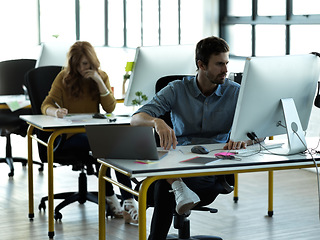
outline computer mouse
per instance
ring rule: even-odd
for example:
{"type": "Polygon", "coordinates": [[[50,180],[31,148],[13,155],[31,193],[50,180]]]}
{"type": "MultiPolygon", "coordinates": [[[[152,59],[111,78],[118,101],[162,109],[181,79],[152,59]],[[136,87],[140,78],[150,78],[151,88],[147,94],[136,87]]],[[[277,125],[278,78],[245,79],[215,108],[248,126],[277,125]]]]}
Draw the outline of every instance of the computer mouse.
{"type": "Polygon", "coordinates": [[[105,119],[108,117],[105,115],[100,113],[96,113],[92,115],[93,118],[100,119],[105,119]]]}
{"type": "Polygon", "coordinates": [[[192,146],[191,151],[192,153],[201,154],[208,154],[209,152],[209,151],[206,147],[198,145],[193,147],[192,146]]]}

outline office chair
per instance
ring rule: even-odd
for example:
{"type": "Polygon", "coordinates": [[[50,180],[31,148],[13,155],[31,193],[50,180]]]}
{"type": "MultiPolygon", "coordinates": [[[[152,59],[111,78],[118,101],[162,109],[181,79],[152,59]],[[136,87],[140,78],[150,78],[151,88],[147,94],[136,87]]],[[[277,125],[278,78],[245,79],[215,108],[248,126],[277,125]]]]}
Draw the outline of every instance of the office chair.
{"type": "MultiPolygon", "coordinates": [[[[98,192],[87,192],[87,179],[85,171],[86,170],[88,175],[88,167],[92,169],[92,164],[96,164],[96,160],[89,155],[89,152],[85,152],[80,149],[75,149],[71,151],[62,150],[61,147],[65,139],[64,135],[57,138],[54,149],[54,162],[63,165],[72,165],[72,170],[76,171],[80,170],[78,181],[78,192],[70,192],[54,194],[54,199],[64,199],[61,203],[56,206],[54,216],[55,220],[62,220],[62,215],[59,211],[64,207],[72,203],[77,201],[81,204],[84,204],[87,200],[98,204],[98,192]]],[[[36,68],[30,71],[26,74],[25,81],[28,91],[31,103],[33,114],[41,114],[41,105],[48,93],[51,87],[53,81],[62,68],[61,66],[44,66],[42,67],[36,68]]],[[[39,156],[42,162],[47,162],[47,149],[42,144],[38,143],[39,156]]],[[[47,142],[50,133],[45,132],[38,130],[36,130],[37,137],[41,139],[42,141],[47,142]]],[[[49,197],[43,197],[39,205],[39,210],[46,209],[45,201],[47,201],[49,197]]]]}
{"type": "MultiPolygon", "coordinates": [[[[6,158],[0,158],[0,162],[4,162],[8,164],[10,169],[8,176],[10,177],[14,176],[14,169],[13,162],[21,162],[24,167],[27,163],[27,158],[15,157],[12,156],[11,138],[11,133],[25,137],[27,132],[27,124],[22,120],[18,117],[21,115],[31,114],[31,109],[26,108],[22,108],[13,112],[9,109],[0,109],[0,135],[6,137],[6,158]]],[[[31,69],[35,67],[36,60],[32,59],[17,59],[13,60],[4,61],[0,62],[0,95],[19,95],[24,94],[23,86],[24,78],[25,73],[31,69]]],[[[34,163],[40,165],[39,171],[43,171],[43,164],[39,162],[34,161],[34,163]]]]}
{"type": "MultiPolygon", "coordinates": [[[[181,239],[192,240],[202,239],[205,240],[222,240],[222,238],[215,236],[208,236],[204,235],[190,236],[190,221],[187,214],[181,215],[175,213],[173,219],[174,228],[178,229],[178,235],[170,234],[167,236],[167,240],[181,239]]],[[[168,76],[161,77],[156,83],[155,90],[156,93],[166,86],[170,82],[176,80],[181,80],[188,75],[172,75],[168,76]]],[[[208,211],[211,213],[215,213],[219,211],[216,209],[203,206],[198,206],[198,205],[192,209],[192,211],[196,210],[197,211],[208,211]]],[[[170,127],[173,127],[170,116],[170,112],[167,112],[163,115],[159,117],[164,120],[170,127]]],[[[157,146],[160,146],[159,136],[156,133],[155,135],[157,146]]],[[[230,187],[230,192],[234,189],[225,181],[226,186],[230,187]]],[[[226,180],[223,176],[223,180],[227,181],[226,180]]]]}

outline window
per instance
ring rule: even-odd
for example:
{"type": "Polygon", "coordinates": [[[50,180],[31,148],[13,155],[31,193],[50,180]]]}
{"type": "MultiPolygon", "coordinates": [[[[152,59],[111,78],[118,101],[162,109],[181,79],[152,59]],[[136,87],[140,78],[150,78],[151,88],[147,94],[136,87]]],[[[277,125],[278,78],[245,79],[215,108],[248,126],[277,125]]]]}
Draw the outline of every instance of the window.
{"type": "Polygon", "coordinates": [[[257,56],[262,56],[283,55],[285,52],[285,26],[281,25],[257,25],[256,28],[256,51],[255,51],[257,56]]]}
{"type": "Polygon", "coordinates": [[[32,57],[37,55],[26,53],[29,51],[34,51],[34,49],[38,43],[38,30],[37,7],[37,0],[31,0],[27,1],[23,0],[11,0],[9,1],[0,1],[0,30],[1,34],[0,43],[0,61],[9,59],[25,57],[32,57]]]}
{"type": "Polygon", "coordinates": [[[75,1],[71,1],[59,0],[52,1],[40,0],[40,41],[45,42],[52,41],[53,37],[57,37],[62,40],[70,42],[76,40],[76,34],[75,11],[75,1]]]}
{"type": "Polygon", "coordinates": [[[280,16],[284,16],[286,13],[286,4],[285,6],[286,1],[282,0],[258,0],[258,4],[257,13],[259,16],[275,16],[279,15],[280,16]]]}
{"type": "Polygon", "coordinates": [[[59,41],[66,42],[71,44],[77,40],[88,41],[96,48],[102,69],[106,71],[110,77],[111,85],[118,91],[122,82],[126,62],[134,60],[135,48],[139,46],[171,45],[180,44],[195,44],[203,36],[204,20],[200,13],[204,10],[203,1],[177,0],[59,0],[50,1],[46,0],[11,0],[9,1],[0,1],[0,18],[2,23],[0,26],[1,36],[9,36],[0,38],[0,45],[1,59],[14,58],[17,51],[19,57],[26,55],[21,52],[32,51],[34,59],[39,56],[40,49],[38,45],[42,42],[59,41]],[[16,49],[21,46],[22,51],[16,49]],[[30,49],[29,44],[35,47],[30,49]]]}
{"type": "Polygon", "coordinates": [[[228,3],[228,14],[231,16],[251,16],[252,8],[252,4],[251,6],[252,0],[229,0],[228,3]]]}
{"type": "Polygon", "coordinates": [[[108,0],[108,15],[107,13],[108,20],[108,24],[107,28],[108,34],[108,45],[112,47],[123,47],[124,45],[124,26],[123,15],[124,17],[123,10],[123,1],[115,0],[108,0]]]}
{"type": "Polygon", "coordinates": [[[97,46],[103,46],[105,43],[105,20],[104,16],[105,2],[104,0],[95,0],[93,5],[91,0],[80,0],[80,36],[80,40],[84,40],[89,41],[92,45],[97,46]]]}
{"type": "Polygon", "coordinates": [[[229,42],[231,55],[242,56],[263,56],[307,53],[313,51],[319,51],[320,46],[317,42],[320,36],[320,6],[317,0],[240,0],[220,0],[220,36],[229,42]]]}
{"type": "Polygon", "coordinates": [[[143,10],[142,19],[142,31],[143,36],[142,45],[146,46],[159,45],[160,45],[159,37],[159,11],[158,0],[143,0],[142,3],[143,10]]]}
{"type": "Polygon", "coordinates": [[[178,0],[161,0],[160,13],[160,31],[161,29],[160,36],[160,44],[163,45],[174,45],[179,44],[179,17],[178,4],[178,0]]]}
{"type": "Polygon", "coordinates": [[[320,12],[320,5],[318,0],[293,0],[293,14],[296,15],[313,14],[319,14],[320,12]]]}
{"type": "Polygon", "coordinates": [[[85,40],[90,42],[95,46],[126,47],[135,48],[139,46],[186,44],[195,43],[194,39],[199,40],[202,36],[202,19],[194,16],[196,11],[202,11],[202,2],[185,0],[97,0],[93,1],[87,0],[77,0],[73,1],[57,0],[53,1],[43,0],[33,0],[39,2],[40,10],[40,42],[50,41],[53,37],[57,37],[62,40],[70,42],[78,40],[85,40]]]}
{"type": "Polygon", "coordinates": [[[134,48],[141,45],[141,0],[129,0],[128,2],[127,0],[126,11],[126,24],[127,46],[130,47],[134,48]]]}
{"type": "Polygon", "coordinates": [[[320,52],[320,45],[319,41],[320,31],[320,24],[316,25],[316,24],[312,25],[292,25],[291,28],[290,35],[291,43],[290,41],[291,47],[291,54],[306,54],[312,52],[320,52]]]}

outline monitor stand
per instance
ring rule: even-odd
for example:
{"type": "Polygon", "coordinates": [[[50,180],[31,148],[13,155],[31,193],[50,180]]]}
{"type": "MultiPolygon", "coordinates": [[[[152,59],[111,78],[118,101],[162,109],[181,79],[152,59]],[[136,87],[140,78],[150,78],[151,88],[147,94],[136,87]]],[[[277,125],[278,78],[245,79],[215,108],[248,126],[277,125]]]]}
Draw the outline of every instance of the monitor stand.
{"type": "MultiPolygon", "coordinates": [[[[287,98],[285,99],[281,99],[281,103],[283,111],[285,123],[285,125],[287,133],[288,144],[286,144],[280,149],[275,153],[289,155],[304,152],[307,148],[305,137],[297,110],[293,99],[291,98],[287,98]]],[[[281,123],[278,124],[281,125],[281,123]]]]}

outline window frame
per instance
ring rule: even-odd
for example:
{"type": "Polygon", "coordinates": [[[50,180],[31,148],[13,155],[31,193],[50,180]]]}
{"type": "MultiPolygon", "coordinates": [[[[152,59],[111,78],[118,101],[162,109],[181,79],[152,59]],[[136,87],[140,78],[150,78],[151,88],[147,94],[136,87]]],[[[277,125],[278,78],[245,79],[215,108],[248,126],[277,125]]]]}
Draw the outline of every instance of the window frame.
{"type": "Polygon", "coordinates": [[[252,0],[252,16],[228,16],[228,8],[229,0],[219,0],[219,8],[220,12],[219,21],[219,35],[223,38],[228,42],[228,38],[226,32],[226,27],[230,25],[239,24],[247,24],[251,25],[251,33],[252,39],[251,56],[256,56],[256,33],[255,29],[256,25],[271,24],[284,25],[286,30],[285,49],[285,53],[283,54],[290,55],[290,45],[291,41],[290,36],[290,31],[291,25],[307,25],[320,24],[320,14],[293,15],[293,0],[286,0],[286,14],[282,16],[258,16],[258,0],[252,0]]]}
{"type": "MultiPolygon", "coordinates": [[[[76,41],[80,40],[81,36],[80,19],[80,0],[75,0],[75,35],[76,41]]],[[[104,47],[109,47],[109,42],[108,27],[109,29],[108,14],[109,9],[108,4],[108,0],[104,0],[105,7],[104,18],[104,28],[106,29],[104,39],[104,47]]],[[[127,45],[127,18],[126,14],[127,8],[127,0],[123,0],[123,21],[124,25],[123,32],[123,48],[129,47],[127,45]]],[[[181,44],[181,0],[176,0],[178,1],[178,5],[177,9],[178,13],[178,44],[181,44]]],[[[161,0],[157,0],[158,2],[158,12],[159,16],[158,21],[158,45],[161,45],[161,0]]],[[[41,7],[40,0],[38,0],[38,41],[40,45],[42,41],[41,38],[41,31],[40,33],[41,26],[40,15],[41,7]]],[[[143,17],[142,19],[143,11],[143,0],[140,0],[141,8],[141,27],[140,25],[141,31],[141,35],[140,46],[144,46],[143,41],[143,33],[144,35],[143,26],[143,17]]]]}

